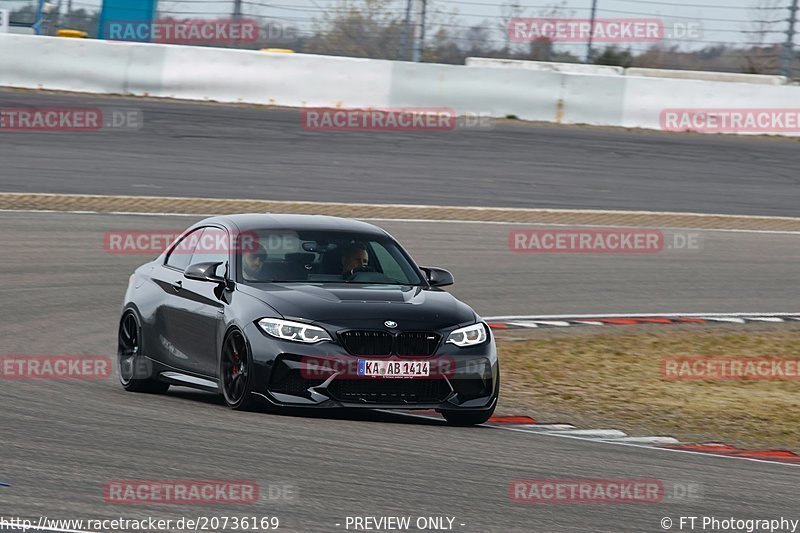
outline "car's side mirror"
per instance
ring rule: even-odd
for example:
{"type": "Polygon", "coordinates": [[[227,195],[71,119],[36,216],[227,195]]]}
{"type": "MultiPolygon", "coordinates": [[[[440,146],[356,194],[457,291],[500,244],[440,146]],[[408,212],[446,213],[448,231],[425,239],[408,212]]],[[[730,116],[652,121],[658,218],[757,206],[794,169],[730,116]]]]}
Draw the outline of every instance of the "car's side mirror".
{"type": "Polygon", "coordinates": [[[420,267],[422,271],[426,274],[426,278],[431,287],[440,287],[454,284],[454,276],[447,270],[435,267],[420,267]]]}
{"type": "Polygon", "coordinates": [[[225,282],[224,278],[216,274],[217,267],[223,263],[221,262],[205,262],[203,263],[197,263],[187,267],[184,272],[184,277],[194,280],[221,283],[225,282]]]}

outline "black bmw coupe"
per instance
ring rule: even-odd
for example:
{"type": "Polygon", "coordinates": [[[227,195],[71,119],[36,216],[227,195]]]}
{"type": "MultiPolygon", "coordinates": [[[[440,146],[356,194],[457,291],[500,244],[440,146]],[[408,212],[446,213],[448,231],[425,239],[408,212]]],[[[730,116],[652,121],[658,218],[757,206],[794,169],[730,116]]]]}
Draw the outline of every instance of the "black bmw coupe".
{"type": "Polygon", "coordinates": [[[173,384],[221,393],[232,409],[247,409],[259,402],[273,407],[435,409],[454,425],[483,424],[494,412],[499,392],[499,367],[492,330],[472,309],[440,288],[454,283],[452,275],[444,269],[417,266],[400,244],[384,230],[360,221],[325,216],[244,214],[206,218],[189,228],[156,259],[138,268],[129,279],[118,332],[118,368],[121,385],[128,391],[163,393],[173,384]]]}

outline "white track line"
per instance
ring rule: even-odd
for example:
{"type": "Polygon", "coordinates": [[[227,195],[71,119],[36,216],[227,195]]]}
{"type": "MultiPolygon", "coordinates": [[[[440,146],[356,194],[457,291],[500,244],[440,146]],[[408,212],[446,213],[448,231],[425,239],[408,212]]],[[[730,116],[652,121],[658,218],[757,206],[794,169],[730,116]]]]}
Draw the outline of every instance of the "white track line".
{"type": "Polygon", "coordinates": [[[642,436],[638,437],[632,436],[623,437],[608,439],[601,439],[608,442],[615,442],[632,443],[648,445],[658,445],[677,444],[681,444],[679,440],[673,437],[667,436],[642,436]]]}
{"type": "MultiPolygon", "coordinates": [[[[638,229],[643,226],[619,225],[607,224],[603,225],[595,224],[571,224],[549,223],[517,222],[491,221],[452,220],[446,219],[415,219],[381,218],[361,218],[358,220],[370,221],[374,221],[422,223],[427,222],[462,224],[477,224],[525,226],[546,227],[556,227],[573,228],[577,227],[586,228],[619,228],[638,229]]],[[[759,230],[720,228],[704,228],[669,226],[664,226],[652,227],[648,226],[649,229],[706,232],[737,233],[767,234],[780,235],[800,235],[800,231],[778,230],[759,230]]]]}
{"type": "Polygon", "coordinates": [[[707,318],[712,320],[715,318],[746,318],[783,317],[800,318],[800,313],[794,312],[785,312],[725,313],[657,313],[611,314],[591,314],[587,315],[583,314],[563,315],[508,315],[502,316],[482,317],[487,321],[556,321],[573,319],[578,320],[584,319],[617,318],[707,318]]]}
{"type": "MultiPolygon", "coordinates": [[[[279,204],[294,205],[298,204],[318,206],[341,207],[411,208],[418,209],[451,209],[473,211],[502,211],[522,213],[563,214],[594,214],[684,216],[703,218],[710,217],[729,219],[765,219],[770,220],[800,222],[800,217],[743,215],[699,213],[693,212],[643,211],[580,209],[534,208],[521,208],[488,206],[461,206],[430,204],[384,204],[345,202],[325,202],[298,200],[266,200],[256,199],[256,201],[264,201],[279,204]]],[[[230,198],[224,199],[200,197],[122,195],[102,195],[63,193],[16,193],[6,192],[5,195],[22,197],[34,194],[39,197],[48,197],[93,198],[106,199],[110,198],[140,200],[144,199],[165,200],[215,201],[252,201],[252,199],[238,198],[230,198]]]]}
{"type": "Polygon", "coordinates": [[[0,530],[4,529],[8,530],[21,531],[23,532],[31,530],[38,531],[47,531],[61,533],[101,533],[87,530],[79,530],[63,529],[40,526],[33,524],[23,526],[21,525],[16,526],[12,523],[4,520],[0,520],[0,530]]]}
{"type": "MultiPolygon", "coordinates": [[[[627,437],[631,437],[621,430],[611,429],[571,429],[567,430],[547,430],[548,434],[563,435],[570,435],[579,436],[594,440],[607,440],[627,437]]],[[[530,428],[528,429],[532,430],[535,428],[530,428]]]]}
{"type": "MultiPolygon", "coordinates": [[[[640,228],[640,226],[620,225],[537,223],[492,221],[453,220],[447,219],[384,218],[358,218],[356,220],[381,222],[456,224],[502,225],[548,227],[561,227],[572,228],[576,227],[597,228],[640,228]]],[[[220,215],[211,213],[180,213],[160,212],[156,213],[140,212],[116,211],[68,210],[11,209],[0,209],[0,213],[38,213],[110,215],[139,216],[168,217],[185,217],[204,218],[220,215]]],[[[708,228],[658,226],[651,229],[683,231],[760,234],[777,235],[800,235],[800,231],[776,230],[761,230],[708,228]]],[[[623,211],[619,213],[628,213],[635,214],[639,212],[627,212],[623,211]]],[[[342,204],[356,206],[361,204],[342,204]]],[[[721,215],[707,215],[716,217],[721,215]]],[[[382,207],[377,204],[373,207],[382,207]]]]}
{"type": "MultiPolygon", "coordinates": [[[[741,460],[770,464],[778,464],[784,466],[800,467],[800,464],[788,463],[745,457],[731,456],[687,450],[675,449],[620,441],[606,440],[542,431],[533,431],[516,427],[496,426],[483,424],[478,427],[519,432],[541,436],[559,438],[571,439],[616,446],[625,446],[650,450],[691,454],[706,457],[741,460]]],[[[386,410],[378,410],[382,412],[437,421],[444,423],[446,422],[441,418],[424,415],[386,410]]]]}
{"type": "Polygon", "coordinates": [[[486,427],[494,429],[508,430],[550,437],[573,439],[619,446],[626,446],[644,449],[692,454],[707,457],[714,457],[728,459],[744,460],[749,461],[772,464],[779,464],[785,466],[800,467],[800,463],[789,463],[752,458],[747,457],[733,456],[687,450],[676,449],[632,443],[601,440],[577,436],[544,432],[534,432],[527,430],[501,426],[482,425],[481,427],[486,427]]]}
{"type": "Polygon", "coordinates": [[[1,213],[37,213],[60,214],[102,215],[146,216],[169,217],[188,217],[205,218],[218,215],[212,214],[171,213],[167,212],[154,213],[138,212],[114,211],[71,210],[22,209],[0,209],[1,213]]]}

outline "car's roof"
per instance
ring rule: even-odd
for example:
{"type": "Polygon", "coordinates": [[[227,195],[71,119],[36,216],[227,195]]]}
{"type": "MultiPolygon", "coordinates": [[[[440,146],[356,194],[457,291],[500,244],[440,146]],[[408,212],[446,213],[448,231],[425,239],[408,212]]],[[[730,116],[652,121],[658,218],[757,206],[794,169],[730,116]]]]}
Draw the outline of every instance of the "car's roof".
{"type": "Polygon", "coordinates": [[[315,230],[324,231],[348,231],[380,235],[386,235],[385,231],[374,225],[352,219],[321,215],[281,214],[247,213],[216,216],[205,219],[198,224],[220,223],[227,226],[233,226],[242,231],[248,231],[264,229],[277,229],[301,231],[315,230]]]}

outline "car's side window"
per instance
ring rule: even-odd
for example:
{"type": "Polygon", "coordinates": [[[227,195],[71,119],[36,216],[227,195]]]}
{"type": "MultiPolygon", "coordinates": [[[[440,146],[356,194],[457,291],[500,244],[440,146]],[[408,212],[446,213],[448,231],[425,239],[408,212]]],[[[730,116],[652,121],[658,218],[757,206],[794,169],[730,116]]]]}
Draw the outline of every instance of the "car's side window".
{"type": "Polygon", "coordinates": [[[175,246],[170,252],[165,261],[166,265],[177,269],[183,271],[189,264],[200,237],[205,228],[199,228],[185,235],[175,246]]]}
{"type": "Polygon", "coordinates": [[[189,264],[193,264],[211,262],[217,262],[221,263],[216,270],[216,276],[225,277],[227,263],[229,259],[229,242],[227,230],[215,227],[207,227],[199,238],[189,264]]]}

